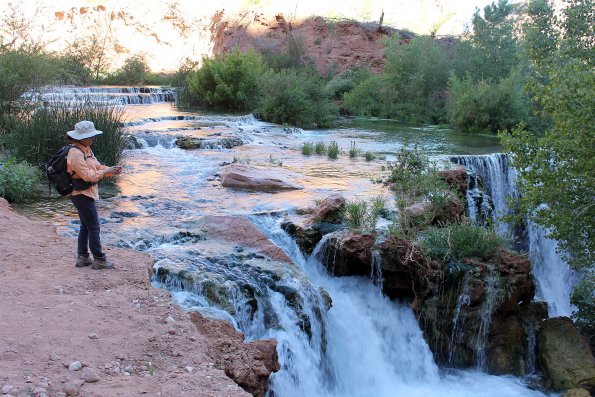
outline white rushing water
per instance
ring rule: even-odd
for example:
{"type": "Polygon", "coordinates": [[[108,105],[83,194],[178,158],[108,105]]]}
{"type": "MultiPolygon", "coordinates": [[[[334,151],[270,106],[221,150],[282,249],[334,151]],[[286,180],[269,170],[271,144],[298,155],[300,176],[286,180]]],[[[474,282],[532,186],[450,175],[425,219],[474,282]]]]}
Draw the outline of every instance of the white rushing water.
{"type": "MultiPolygon", "coordinates": [[[[508,214],[507,197],[517,195],[516,182],[516,170],[509,166],[509,158],[504,154],[492,154],[475,156],[458,156],[451,158],[455,162],[465,166],[479,176],[483,183],[483,190],[491,197],[493,204],[491,215],[498,233],[507,237],[524,238],[527,247],[537,286],[537,292],[536,297],[548,303],[548,313],[550,317],[565,316],[570,316],[573,311],[570,300],[575,278],[574,273],[558,251],[557,242],[546,237],[547,231],[530,221],[526,222],[526,236],[512,236],[512,227],[506,222],[502,220],[501,216],[508,214]]],[[[468,202],[470,206],[470,217],[474,220],[478,219],[480,213],[485,213],[485,200],[480,202],[481,208],[477,208],[477,202],[470,197],[477,197],[477,185],[473,190],[468,193],[468,202]]]]}
{"type": "Polygon", "coordinates": [[[412,310],[407,306],[390,300],[366,277],[333,277],[328,275],[317,258],[326,245],[326,239],[322,240],[308,259],[304,258],[291,238],[270,218],[253,218],[254,223],[277,245],[283,249],[302,269],[314,285],[322,287],[330,296],[333,303],[331,308],[316,326],[321,335],[314,339],[315,343],[308,341],[292,321],[290,313],[281,323],[281,330],[269,330],[269,336],[278,339],[282,370],[271,376],[271,395],[287,397],[301,396],[338,397],[350,396],[357,397],[423,397],[443,396],[448,397],[544,396],[542,393],[525,388],[517,378],[492,376],[478,371],[454,371],[443,374],[435,363],[412,310]]]}

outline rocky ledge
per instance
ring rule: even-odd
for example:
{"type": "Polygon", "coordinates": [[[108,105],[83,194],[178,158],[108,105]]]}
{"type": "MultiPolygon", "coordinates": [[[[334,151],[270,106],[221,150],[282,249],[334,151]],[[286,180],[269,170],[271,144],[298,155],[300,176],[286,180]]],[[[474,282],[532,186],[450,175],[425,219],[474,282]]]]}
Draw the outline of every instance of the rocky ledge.
{"type": "Polygon", "coordinates": [[[0,199],[0,250],[2,254],[0,273],[3,283],[0,293],[0,317],[6,320],[0,328],[0,391],[11,396],[71,396],[82,395],[91,397],[121,395],[159,394],[167,396],[191,395],[212,396],[236,396],[263,395],[267,385],[268,374],[278,368],[274,341],[262,341],[244,344],[240,334],[227,325],[190,316],[173,302],[165,290],[152,287],[146,271],[153,263],[147,255],[124,249],[108,249],[107,254],[116,264],[116,270],[103,271],[74,267],[76,240],[59,237],[50,223],[30,220],[14,212],[4,200],[0,199]]]}

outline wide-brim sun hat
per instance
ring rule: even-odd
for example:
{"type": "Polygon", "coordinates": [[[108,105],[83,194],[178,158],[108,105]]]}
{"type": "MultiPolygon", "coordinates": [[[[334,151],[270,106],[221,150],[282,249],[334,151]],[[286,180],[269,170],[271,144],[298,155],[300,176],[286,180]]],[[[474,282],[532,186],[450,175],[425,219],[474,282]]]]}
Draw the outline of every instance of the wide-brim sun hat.
{"type": "Polygon", "coordinates": [[[75,129],[72,131],[67,131],[67,135],[76,140],[80,140],[92,137],[103,133],[102,131],[96,130],[93,122],[85,120],[75,123],[75,129]]]}

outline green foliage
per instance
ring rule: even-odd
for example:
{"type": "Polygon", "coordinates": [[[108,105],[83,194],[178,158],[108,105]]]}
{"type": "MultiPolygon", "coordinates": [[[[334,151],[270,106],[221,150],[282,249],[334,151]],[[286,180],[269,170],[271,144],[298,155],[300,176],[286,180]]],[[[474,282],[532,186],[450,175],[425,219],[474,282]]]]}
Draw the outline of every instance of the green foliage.
{"type": "Polygon", "coordinates": [[[325,142],[319,141],[315,143],[314,150],[317,155],[321,155],[325,153],[326,151],[326,147],[324,143],[325,142]]]}
{"type": "Polygon", "coordinates": [[[509,134],[502,134],[503,144],[512,156],[513,163],[518,172],[518,182],[520,194],[516,198],[520,216],[527,216],[550,232],[550,236],[559,242],[562,250],[568,253],[568,260],[575,268],[592,267],[595,247],[595,207],[592,202],[595,195],[595,129],[595,104],[594,43],[591,39],[595,33],[592,22],[595,13],[592,0],[574,0],[569,2],[561,18],[556,18],[543,0],[536,0],[528,6],[529,18],[526,25],[528,53],[535,72],[527,86],[543,115],[551,118],[553,125],[542,134],[536,134],[523,128],[517,128],[509,134]],[[543,30],[544,26],[553,27],[543,30]]]}
{"type": "Polygon", "coordinates": [[[314,146],[310,143],[307,142],[302,145],[301,150],[302,154],[308,156],[312,155],[312,154],[314,150],[314,146]]]}
{"type": "Polygon", "coordinates": [[[333,159],[337,159],[339,154],[340,154],[340,149],[336,141],[333,141],[328,145],[327,150],[327,154],[328,158],[333,159]]]}
{"type": "Polygon", "coordinates": [[[427,122],[438,123],[445,119],[444,109],[445,95],[450,68],[448,57],[445,50],[431,37],[425,36],[418,36],[405,45],[400,44],[400,40],[396,37],[389,41],[385,55],[387,59],[383,74],[390,87],[387,113],[393,118],[410,122],[422,123],[427,122]]]}
{"type": "Polygon", "coordinates": [[[486,6],[482,17],[478,9],[475,13],[473,19],[473,34],[471,38],[472,51],[464,55],[470,55],[467,60],[469,64],[468,72],[475,81],[483,80],[495,83],[505,78],[516,68],[520,61],[519,46],[517,37],[514,31],[514,22],[511,18],[512,7],[507,0],[499,0],[486,6]]]}
{"type": "Polygon", "coordinates": [[[386,106],[382,103],[389,95],[390,88],[385,83],[382,76],[371,76],[357,85],[354,89],[344,94],[343,99],[343,107],[351,114],[363,116],[388,117],[386,106]]]}
{"type": "Polygon", "coordinates": [[[25,160],[35,166],[41,167],[59,148],[65,144],[65,133],[74,129],[74,125],[81,120],[89,120],[94,122],[96,128],[104,133],[96,138],[92,148],[97,158],[104,164],[117,164],[125,146],[125,139],[122,133],[122,128],[121,124],[124,116],[123,109],[115,107],[107,107],[91,103],[68,105],[61,103],[51,103],[47,106],[37,109],[33,112],[21,111],[7,118],[4,127],[6,131],[4,138],[6,148],[13,153],[16,158],[25,160]]]}
{"type": "Polygon", "coordinates": [[[356,201],[347,201],[343,208],[343,218],[350,228],[359,228],[363,226],[366,217],[368,213],[368,206],[366,202],[362,200],[360,201],[354,200],[356,201]]]}
{"type": "Polygon", "coordinates": [[[363,200],[355,200],[346,202],[342,210],[342,217],[344,221],[350,228],[374,232],[375,227],[378,219],[381,216],[388,217],[388,210],[385,202],[382,197],[376,197],[369,203],[363,200]]]}
{"type": "Polygon", "coordinates": [[[355,67],[357,68],[348,69],[335,75],[331,79],[326,85],[325,89],[328,94],[335,99],[338,100],[342,99],[343,95],[353,89],[359,84],[370,77],[371,77],[371,71],[365,67],[355,67]]]}
{"type": "Polygon", "coordinates": [[[530,106],[528,100],[523,94],[523,77],[520,72],[513,72],[507,77],[502,79],[497,83],[492,83],[482,80],[475,83],[469,75],[461,80],[452,74],[448,84],[449,94],[447,104],[449,120],[454,127],[466,132],[490,132],[495,133],[499,131],[512,129],[522,122],[526,122],[529,118],[530,106]]]}
{"type": "Polygon", "coordinates": [[[355,142],[352,141],[350,146],[349,155],[350,159],[353,159],[357,158],[357,157],[360,152],[355,143],[355,142]]]}
{"type": "Polygon", "coordinates": [[[0,196],[11,202],[21,202],[33,196],[35,191],[35,188],[39,181],[40,177],[38,169],[29,165],[26,161],[18,162],[13,158],[0,164],[0,196]]]}
{"type": "Polygon", "coordinates": [[[591,340],[595,337],[595,275],[593,271],[589,271],[580,282],[576,285],[573,293],[571,299],[572,304],[577,307],[577,311],[573,316],[576,321],[576,324],[583,333],[585,335],[591,340]]]}
{"type": "Polygon", "coordinates": [[[103,81],[107,84],[116,84],[127,85],[146,84],[150,74],[150,70],[144,56],[137,54],[126,59],[124,65],[114,73],[107,76],[103,81]]]}
{"type": "Polygon", "coordinates": [[[0,53],[0,106],[10,109],[15,101],[25,92],[49,83],[53,81],[52,69],[47,67],[46,63],[48,56],[40,51],[33,49],[19,49],[0,53]]]}
{"type": "Polygon", "coordinates": [[[236,49],[224,55],[217,55],[213,58],[203,58],[202,66],[194,73],[189,82],[188,91],[194,103],[212,107],[240,110],[252,110],[256,108],[261,89],[261,78],[265,69],[261,56],[252,50],[243,53],[236,49]]]}
{"type": "Polygon", "coordinates": [[[324,80],[315,70],[307,68],[299,69],[283,69],[276,72],[271,70],[267,72],[262,80],[263,95],[259,112],[265,120],[280,124],[289,124],[307,127],[329,127],[338,116],[338,110],[336,106],[330,99],[324,89],[324,80]]]}
{"type": "Polygon", "coordinates": [[[364,157],[367,163],[368,162],[373,161],[375,158],[374,154],[371,152],[367,151],[364,153],[364,157]]]}
{"type": "Polygon", "coordinates": [[[451,261],[458,261],[464,258],[476,258],[480,260],[488,260],[494,255],[497,250],[505,247],[506,243],[505,239],[498,235],[492,230],[485,229],[477,226],[462,223],[460,224],[455,224],[442,228],[433,228],[421,233],[418,237],[425,255],[437,260],[447,263],[451,261]]]}

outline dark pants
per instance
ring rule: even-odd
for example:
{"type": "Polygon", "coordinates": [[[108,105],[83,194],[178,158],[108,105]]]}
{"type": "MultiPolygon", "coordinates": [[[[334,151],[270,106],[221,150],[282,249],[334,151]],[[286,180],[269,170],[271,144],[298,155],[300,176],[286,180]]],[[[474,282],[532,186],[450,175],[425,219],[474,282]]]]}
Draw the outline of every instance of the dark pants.
{"type": "Polygon", "coordinates": [[[89,257],[89,248],[95,259],[105,259],[105,255],[102,251],[100,239],[100,228],[99,221],[94,199],[84,195],[77,195],[75,196],[71,196],[71,200],[76,208],[78,212],[80,220],[80,229],[78,239],[78,255],[80,256],[89,257]]]}

